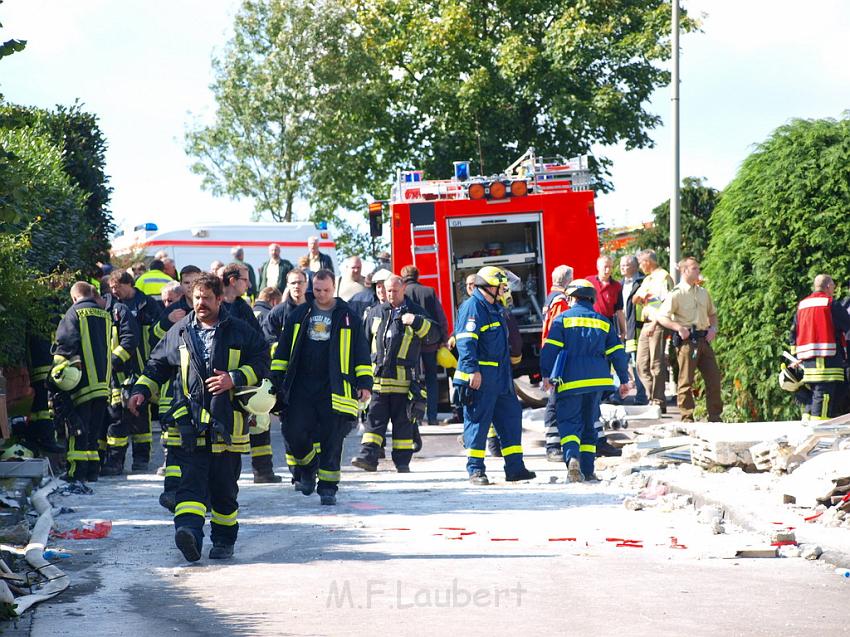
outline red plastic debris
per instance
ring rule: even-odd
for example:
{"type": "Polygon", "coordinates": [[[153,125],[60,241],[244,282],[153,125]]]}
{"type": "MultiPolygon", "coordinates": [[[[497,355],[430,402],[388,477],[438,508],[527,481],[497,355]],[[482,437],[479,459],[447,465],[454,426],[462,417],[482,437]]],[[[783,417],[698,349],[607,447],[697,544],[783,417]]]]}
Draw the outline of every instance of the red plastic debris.
{"type": "Polygon", "coordinates": [[[548,538],[550,539],[547,541],[553,542],[570,541],[574,542],[578,539],[574,537],[559,537],[557,538],[548,538]]]}
{"type": "Polygon", "coordinates": [[[493,541],[518,541],[518,538],[490,538],[492,542],[493,541]]]}
{"type": "Polygon", "coordinates": [[[95,521],[85,522],[82,527],[68,530],[63,532],[55,532],[54,537],[65,539],[101,539],[106,537],[110,534],[112,527],[112,522],[107,520],[97,520],[95,521]]]}
{"type": "Polygon", "coordinates": [[[823,515],[823,511],[821,511],[817,513],[807,517],[803,517],[804,521],[808,522],[812,522],[818,518],[823,515]]]}
{"type": "Polygon", "coordinates": [[[775,546],[778,547],[790,545],[796,546],[798,542],[794,541],[777,541],[771,543],[771,546],[775,546]]]}
{"type": "Polygon", "coordinates": [[[670,539],[671,541],[669,547],[675,549],[685,549],[688,547],[687,546],[678,542],[678,538],[674,536],[671,536],[670,539]]]}

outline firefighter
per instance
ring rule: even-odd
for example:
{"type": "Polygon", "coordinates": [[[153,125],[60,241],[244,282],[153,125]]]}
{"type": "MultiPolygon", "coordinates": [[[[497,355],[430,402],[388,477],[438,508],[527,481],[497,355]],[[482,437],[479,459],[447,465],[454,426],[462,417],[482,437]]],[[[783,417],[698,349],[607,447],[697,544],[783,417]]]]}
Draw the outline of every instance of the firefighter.
{"type": "Polygon", "coordinates": [[[174,517],[176,545],[186,559],[191,562],[200,560],[204,534],[203,529],[208,506],[211,514],[211,539],[210,560],[231,558],[238,531],[238,480],[241,469],[241,453],[247,453],[249,448],[245,412],[231,400],[230,390],[237,386],[257,385],[268,372],[268,349],[255,330],[239,319],[231,316],[223,304],[221,280],[205,272],[195,282],[192,289],[193,311],[174,326],[156,348],[133,389],[128,408],[135,412],[147,403],[167,380],[174,379],[174,416],[180,431],[182,448],[186,451],[176,498],[174,517]]]}
{"type": "MultiPolygon", "coordinates": [[[[153,347],[158,340],[155,333],[161,318],[160,304],[156,299],[148,297],[143,291],[134,287],[132,277],[125,271],[113,271],[107,280],[112,295],[126,305],[139,324],[141,338],[139,347],[136,348],[136,363],[138,371],[143,369],[153,347]]],[[[130,438],[132,442],[132,472],[146,472],[150,463],[152,435],[151,420],[151,409],[148,405],[140,416],[132,419],[130,423],[130,438]]],[[[107,305],[111,303],[110,294],[104,295],[107,305]]],[[[163,286],[169,281],[163,281],[163,286]]]]}
{"type": "Polygon", "coordinates": [[[300,268],[293,268],[286,274],[286,289],[282,297],[281,302],[274,306],[261,323],[267,343],[274,348],[279,340],[286,318],[290,312],[305,302],[308,283],[307,274],[300,268]]]}
{"type": "MultiPolygon", "coordinates": [[[[248,265],[234,262],[226,266],[221,275],[223,284],[223,303],[231,315],[247,323],[257,334],[260,338],[265,339],[265,335],[261,326],[251,307],[243,297],[249,288],[250,282],[248,265]]],[[[273,453],[269,429],[258,426],[255,419],[250,417],[250,450],[254,484],[280,483],[283,479],[273,472],[273,453]]]]}
{"type": "Polygon", "coordinates": [[[281,302],[281,293],[277,288],[271,287],[266,287],[261,289],[257,296],[257,298],[253,305],[253,313],[261,327],[272,309],[281,302]]]}
{"type": "Polygon", "coordinates": [[[622,397],[630,390],[627,358],[616,328],[610,320],[592,309],[597,294],[593,284],[584,279],[575,279],[565,290],[571,308],[553,321],[541,353],[541,368],[544,388],[556,392],[556,412],[564,460],[567,465],[569,483],[595,479],[594,466],[596,451],[597,433],[594,426],[599,417],[601,400],[615,385],[609,369],[612,363],[621,382],[619,392],[622,397]]]}
{"type": "Polygon", "coordinates": [[[287,461],[293,473],[296,488],[307,496],[317,489],[322,505],[335,505],[338,487],[343,440],[358,417],[359,403],[369,401],[373,378],[367,342],[363,334],[361,321],[344,301],[334,297],[335,282],[333,273],[321,268],[313,277],[313,294],[287,317],[272,363],[272,382],[285,409],[281,419],[288,448],[287,461]]]}
{"type": "Polygon", "coordinates": [[[110,315],[112,319],[111,342],[112,372],[110,380],[110,400],[99,440],[99,449],[101,453],[101,476],[115,476],[123,474],[129,432],[141,428],[132,422],[138,418],[129,413],[125,407],[127,397],[125,393],[131,387],[140,370],[136,367],[136,350],[140,342],[140,327],[128,308],[115,297],[110,295],[106,299],[96,295],[95,299],[110,315]]]}
{"type": "Polygon", "coordinates": [[[150,264],[147,270],[138,277],[134,284],[137,289],[147,296],[155,298],[159,296],[161,289],[168,283],[175,280],[163,271],[164,265],[163,261],[159,259],[154,259],[150,264]]]}
{"type": "Polygon", "coordinates": [[[111,372],[111,349],[109,340],[112,328],[112,320],[110,314],[95,302],[95,288],[86,282],[78,281],[71,288],[70,292],[73,303],[61,320],[57,328],[53,351],[54,357],[50,376],[56,387],[71,400],[66,416],[68,427],[68,445],[67,458],[69,463],[67,478],[74,481],[96,481],[99,473],[98,435],[105,416],[109,394],[109,383],[111,372]]]}
{"type": "Polygon", "coordinates": [[[66,449],[56,441],[54,419],[49,405],[48,382],[48,377],[52,364],[51,344],[48,340],[36,334],[28,332],[27,337],[27,357],[30,385],[33,391],[33,399],[28,423],[25,432],[26,444],[34,450],[44,453],[56,454],[63,453],[66,449]]]}
{"type": "Polygon", "coordinates": [[[814,278],[813,293],[799,301],[790,332],[791,353],[802,361],[804,387],[795,394],[802,407],[804,420],[826,420],[837,415],[836,405],[840,398],[839,393],[844,383],[847,364],[845,333],[850,330],[850,318],[839,303],[834,302],[835,284],[831,276],[820,274],[814,278]]]}
{"type": "MultiPolygon", "coordinates": [[[[564,292],[567,286],[573,279],[574,268],[564,264],[552,269],[552,285],[543,309],[544,318],[541,333],[541,349],[545,344],[545,340],[554,319],[569,308],[568,302],[564,292]]],[[[556,413],[556,399],[554,393],[550,393],[548,399],[544,417],[545,431],[546,455],[548,462],[563,462],[563,453],[561,448],[556,413]]]]}
{"type": "Polygon", "coordinates": [[[386,437],[388,421],[392,420],[392,459],[398,473],[407,473],[414,450],[414,424],[411,419],[411,413],[416,411],[415,402],[424,407],[424,395],[416,377],[419,363],[420,345],[424,343],[435,343],[440,339],[439,328],[426,318],[424,309],[405,297],[403,280],[399,276],[391,275],[384,283],[388,301],[375,306],[367,312],[364,322],[367,337],[371,342],[371,354],[374,378],[373,390],[365,431],[362,437],[360,454],[351,461],[353,466],[369,471],[377,471],[379,452],[386,437]]]}
{"type": "Polygon", "coordinates": [[[502,446],[506,481],[531,480],[537,475],[525,467],[521,444],[522,422],[522,409],[514,390],[508,339],[508,331],[498,299],[502,286],[508,284],[507,275],[497,267],[485,266],[477,272],[474,293],[459,307],[457,323],[456,346],[459,354],[457,368],[453,380],[456,401],[463,406],[464,422],[464,445],[467,450],[467,469],[471,483],[478,485],[489,485],[484,463],[486,440],[490,424],[494,425],[502,446]]]}

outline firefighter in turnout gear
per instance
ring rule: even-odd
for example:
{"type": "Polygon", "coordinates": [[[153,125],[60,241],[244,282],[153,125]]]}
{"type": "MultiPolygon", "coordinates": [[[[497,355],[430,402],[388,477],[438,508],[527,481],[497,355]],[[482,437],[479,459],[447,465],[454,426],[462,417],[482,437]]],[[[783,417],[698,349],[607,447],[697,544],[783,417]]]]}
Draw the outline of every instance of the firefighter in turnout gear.
{"type": "MultiPolygon", "coordinates": [[[[138,322],[140,333],[140,343],[136,350],[137,369],[142,370],[150,356],[153,347],[160,339],[162,335],[160,328],[161,311],[158,301],[149,297],[142,291],[134,286],[132,276],[125,271],[116,271],[111,272],[108,281],[111,295],[116,297],[127,307],[138,322]]],[[[152,435],[150,406],[146,406],[139,416],[131,419],[129,432],[132,445],[132,471],[146,471],[150,462],[152,435]]],[[[111,304],[110,295],[105,295],[107,304],[111,304]]]]}
{"type": "MultiPolygon", "coordinates": [[[[240,263],[230,263],[224,270],[222,274],[224,303],[231,315],[240,319],[249,325],[257,333],[260,338],[265,339],[265,335],[259,321],[251,307],[242,296],[247,292],[250,283],[248,266],[240,263]]],[[[274,473],[270,431],[266,428],[257,426],[255,420],[252,415],[250,430],[250,448],[252,467],[255,483],[279,483],[283,479],[274,473]]]]}
{"type": "Polygon", "coordinates": [[[508,285],[508,278],[502,270],[493,266],[485,266],[476,276],[474,293],[458,309],[456,345],[459,354],[457,369],[454,375],[455,399],[463,409],[464,425],[464,445],[467,450],[467,470],[472,484],[483,485],[490,484],[485,472],[486,439],[490,424],[494,426],[502,446],[506,481],[532,480],[536,474],[525,467],[521,443],[522,423],[522,409],[514,389],[509,348],[508,329],[498,299],[503,287],[508,285]]]}
{"type": "Polygon", "coordinates": [[[570,283],[565,292],[572,306],[553,321],[541,353],[541,372],[544,378],[544,389],[556,391],[556,413],[564,459],[568,469],[567,481],[576,482],[595,479],[594,470],[597,436],[594,425],[600,414],[600,405],[603,395],[613,390],[614,382],[610,370],[612,363],[620,380],[620,396],[626,395],[631,387],[628,372],[628,359],[616,328],[607,318],[593,310],[596,291],[592,284],[584,279],[576,279],[570,283]]]}
{"type": "Polygon", "coordinates": [[[238,531],[237,481],[241,470],[241,454],[249,451],[246,413],[235,399],[232,390],[237,386],[257,385],[268,372],[269,357],[266,345],[256,331],[242,321],[232,317],[223,305],[221,280],[207,272],[196,279],[192,289],[193,311],[171,328],[163,341],[158,344],[133,390],[129,403],[130,411],[136,411],[150,400],[164,382],[171,379],[176,384],[172,407],[185,453],[174,513],[175,543],[188,561],[200,560],[205,519],[208,508],[211,515],[211,559],[231,558],[238,531]]]}
{"type": "Polygon", "coordinates": [[[104,298],[96,297],[97,302],[110,314],[112,319],[111,342],[112,370],[110,386],[110,399],[106,418],[103,424],[99,441],[102,462],[101,476],[115,476],[123,473],[130,431],[139,429],[141,425],[132,423],[137,417],[132,415],[126,408],[127,395],[138,374],[136,350],[140,343],[140,326],[126,306],[113,296],[108,295],[104,298]]]}
{"type": "Polygon", "coordinates": [[[835,284],[831,277],[822,274],[815,277],[812,294],[799,301],[790,334],[791,353],[802,361],[804,385],[796,392],[796,398],[803,408],[803,419],[826,420],[837,415],[836,405],[839,400],[839,393],[844,385],[847,362],[845,333],[850,329],[850,315],[834,300],[835,284]]]}
{"type": "Polygon", "coordinates": [[[110,314],[99,306],[95,299],[95,288],[88,283],[79,281],[70,288],[73,304],[64,315],[57,328],[53,351],[54,357],[50,376],[56,387],[71,400],[66,416],[68,440],[67,458],[69,465],[67,475],[69,479],[80,481],[96,481],[99,474],[98,436],[104,419],[110,393],[112,320],[110,314]]]}
{"type": "Polygon", "coordinates": [[[283,407],[281,422],[288,449],[287,458],[297,489],[305,495],[318,491],[322,505],[335,505],[338,487],[343,440],[358,417],[359,403],[369,401],[373,380],[368,344],[362,330],[361,318],[354,315],[349,306],[339,298],[334,298],[335,281],[332,272],[321,268],[313,277],[313,295],[288,315],[272,363],[272,381],[283,407]]]}
{"type": "Polygon", "coordinates": [[[393,275],[384,283],[388,301],[373,307],[366,314],[364,321],[366,336],[371,342],[371,354],[374,377],[373,392],[359,455],[352,460],[352,465],[367,471],[377,471],[379,452],[386,437],[388,421],[392,420],[392,459],[399,473],[407,473],[414,450],[414,425],[410,416],[413,401],[424,402],[420,386],[416,379],[421,343],[437,343],[440,338],[439,327],[426,318],[424,309],[405,297],[402,277],[393,275]]]}
{"type": "Polygon", "coordinates": [[[56,441],[54,420],[54,416],[49,407],[48,376],[52,366],[53,358],[51,352],[51,344],[47,339],[32,333],[27,333],[27,361],[31,387],[34,393],[30,414],[24,437],[28,446],[37,451],[44,453],[64,453],[65,448],[56,441]]]}

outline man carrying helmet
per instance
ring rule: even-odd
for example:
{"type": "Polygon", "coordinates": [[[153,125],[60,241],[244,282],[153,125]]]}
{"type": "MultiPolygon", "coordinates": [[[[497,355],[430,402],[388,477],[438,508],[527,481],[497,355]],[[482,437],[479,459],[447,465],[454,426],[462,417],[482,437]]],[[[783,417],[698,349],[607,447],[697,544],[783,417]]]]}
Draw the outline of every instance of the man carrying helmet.
{"type": "Polygon", "coordinates": [[[544,389],[554,389],[556,397],[556,414],[564,460],[567,465],[569,483],[595,479],[594,472],[597,436],[594,425],[600,414],[599,406],[604,394],[614,389],[614,382],[609,371],[612,363],[620,380],[620,395],[624,396],[630,389],[627,357],[614,325],[604,316],[593,310],[597,290],[586,279],[578,279],[571,282],[565,291],[570,307],[553,321],[541,353],[541,367],[544,389]]]}
{"type": "Polygon", "coordinates": [[[537,475],[525,467],[521,445],[522,409],[514,390],[508,338],[508,329],[498,300],[503,287],[508,285],[508,278],[502,270],[493,266],[486,266],[477,273],[473,294],[459,307],[455,337],[459,358],[453,382],[456,388],[456,399],[463,408],[464,420],[464,445],[467,450],[467,470],[472,484],[489,485],[484,464],[487,434],[491,423],[495,428],[502,446],[507,481],[531,480],[537,475]]]}
{"type": "Polygon", "coordinates": [[[244,406],[231,399],[231,391],[237,386],[255,385],[269,373],[269,353],[265,342],[255,329],[231,315],[224,304],[221,279],[205,272],[197,278],[192,287],[193,311],[176,323],[156,347],[135,386],[127,408],[134,414],[159,391],[159,386],[171,378],[175,386],[172,408],[183,451],[180,482],[175,495],[175,543],[185,558],[192,563],[200,559],[207,510],[211,515],[211,559],[231,558],[239,527],[238,521],[237,484],[242,465],[241,454],[250,451],[244,406]]]}

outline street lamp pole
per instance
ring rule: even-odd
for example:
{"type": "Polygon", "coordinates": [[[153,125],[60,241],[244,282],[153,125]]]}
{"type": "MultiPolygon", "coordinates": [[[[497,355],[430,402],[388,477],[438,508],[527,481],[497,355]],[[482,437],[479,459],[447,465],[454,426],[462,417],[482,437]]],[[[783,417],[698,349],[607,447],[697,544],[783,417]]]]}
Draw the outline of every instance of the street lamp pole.
{"type": "Polygon", "coordinates": [[[680,258],[680,242],[681,238],[680,221],[680,136],[679,57],[679,0],[673,0],[671,28],[672,40],[672,81],[671,90],[673,161],[673,190],[670,202],[670,226],[669,233],[670,243],[669,247],[670,259],[669,271],[674,280],[678,281],[678,269],[677,265],[680,258]]]}

